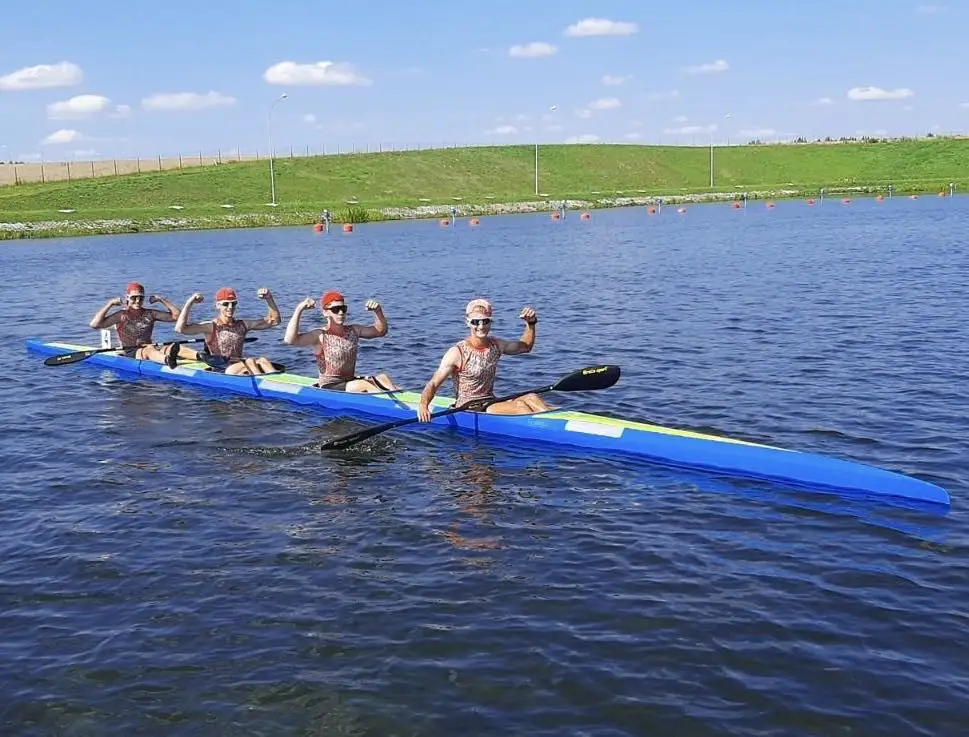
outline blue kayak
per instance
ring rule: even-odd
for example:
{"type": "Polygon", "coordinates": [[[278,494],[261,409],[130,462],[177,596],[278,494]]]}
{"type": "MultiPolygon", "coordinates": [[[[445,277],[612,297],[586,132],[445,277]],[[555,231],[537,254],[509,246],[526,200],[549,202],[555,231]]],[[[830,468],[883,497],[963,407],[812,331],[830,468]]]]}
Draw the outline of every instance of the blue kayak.
{"type": "MultiPolygon", "coordinates": [[[[898,498],[949,506],[949,493],[935,484],[906,475],[852,461],[719,436],[575,411],[554,410],[530,415],[504,416],[471,412],[461,412],[432,420],[431,426],[448,427],[472,433],[634,456],[651,463],[708,472],[718,475],[767,481],[789,487],[840,494],[898,498]]],[[[251,397],[278,400],[386,421],[415,416],[420,393],[401,391],[371,394],[359,394],[316,388],[316,378],[286,372],[262,376],[228,376],[200,362],[183,362],[173,369],[155,362],[138,360],[111,352],[94,354],[84,362],[142,376],[217,389],[251,397]]],[[[30,339],[26,344],[29,351],[49,356],[94,349],[90,346],[30,339]]],[[[453,399],[436,396],[431,411],[449,408],[453,399]]]]}

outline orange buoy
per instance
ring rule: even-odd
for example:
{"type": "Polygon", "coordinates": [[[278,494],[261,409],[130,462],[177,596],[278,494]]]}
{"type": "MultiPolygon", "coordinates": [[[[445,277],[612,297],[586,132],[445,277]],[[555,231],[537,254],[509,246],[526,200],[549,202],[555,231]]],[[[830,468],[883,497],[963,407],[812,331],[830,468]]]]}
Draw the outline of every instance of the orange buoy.
{"type": "Polygon", "coordinates": [[[809,206],[813,206],[815,203],[815,199],[811,198],[810,197],[807,201],[807,203],[809,206]]]}
{"type": "Polygon", "coordinates": [[[647,211],[648,211],[648,214],[652,215],[656,214],[657,211],[655,207],[649,207],[647,211]]]}
{"type": "Polygon", "coordinates": [[[313,230],[318,233],[323,231],[323,225],[319,223],[317,223],[313,226],[313,230]]]}
{"type": "Polygon", "coordinates": [[[469,219],[469,226],[476,226],[480,224],[480,219],[476,217],[469,219]]]}
{"type": "Polygon", "coordinates": [[[910,201],[911,200],[915,200],[918,199],[918,195],[913,194],[909,196],[910,201]]]}
{"type": "Polygon", "coordinates": [[[343,232],[347,233],[352,232],[353,232],[353,225],[350,223],[345,223],[343,226],[343,232]]]}
{"type": "Polygon", "coordinates": [[[845,198],[842,200],[842,204],[845,205],[850,204],[851,200],[847,198],[845,198]]]}
{"type": "Polygon", "coordinates": [[[945,198],[946,196],[945,192],[944,191],[940,191],[938,194],[939,197],[945,198]]]}
{"type": "Polygon", "coordinates": [[[687,211],[685,207],[681,207],[677,209],[677,213],[680,214],[685,214],[687,211]]]}
{"type": "Polygon", "coordinates": [[[775,207],[775,203],[771,202],[769,202],[765,204],[768,209],[774,209],[775,207]]]}
{"type": "Polygon", "coordinates": [[[559,212],[556,212],[552,213],[551,218],[553,220],[559,220],[561,219],[561,215],[559,212]]]}
{"type": "Polygon", "coordinates": [[[741,207],[741,203],[737,201],[733,201],[731,205],[732,209],[740,209],[741,207]]]}
{"type": "Polygon", "coordinates": [[[884,201],[884,197],[881,195],[877,195],[875,199],[876,202],[882,202],[884,201]]]}
{"type": "Polygon", "coordinates": [[[580,218],[582,220],[590,220],[592,215],[588,212],[585,212],[581,213],[580,218]]]}

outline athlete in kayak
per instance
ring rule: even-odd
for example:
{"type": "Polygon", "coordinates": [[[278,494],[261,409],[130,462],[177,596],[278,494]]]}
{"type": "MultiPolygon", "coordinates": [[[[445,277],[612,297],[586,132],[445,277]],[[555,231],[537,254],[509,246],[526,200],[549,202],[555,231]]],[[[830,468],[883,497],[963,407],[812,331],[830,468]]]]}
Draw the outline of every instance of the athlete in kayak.
{"type": "Polygon", "coordinates": [[[114,327],[125,356],[165,364],[174,369],[179,357],[191,360],[197,359],[197,352],[182,344],[170,343],[158,346],[151,343],[155,322],[175,322],[179,316],[179,309],[164,296],[151,295],[148,300],[150,304],[161,303],[166,307],[167,311],[144,307],[145,289],[141,283],[132,282],[127,285],[124,296],[111,299],[96,313],[89,324],[92,329],[102,329],[114,327]],[[111,307],[122,307],[109,315],[111,307]]]}
{"type": "Polygon", "coordinates": [[[372,393],[399,389],[386,373],[363,377],[355,376],[359,340],[385,337],[389,328],[381,304],[372,298],[366,302],[365,309],[374,313],[373,326],[346,323],[348,309],[344,296],[338,291],[327,291],[319,301],[327,326],[301,333],[298,327],[303,311],[314,308],[315,302],[312,298],[307,298],[297,306],[288,324],[284,339],[286,344],[313,348],[319,372],[318,387],[357,393],[372,393]]]}
{"type": "Polygon", "coordinates": [[[278,372],[268,357],[247,358],[243,356],[244,340],[249,331],[270,329],[277,326],[281,320],[280,312],[270,291],[264,287],[257,291],[257,296],[268,303],[268,312],[265,318],[254,320],[235,319],[235,315],[238,301],[237,292],[232,288],[225,287],[218,290],[216,297],[217,318],[197,324],[188,322],[192,306],[204,301],[204,296],[198,291],[188,298],[175,325],[176,332],[187,335],[204,335],[207,354],[224,362],[226,375],[255,375],[278,372]]]}
{"type": "MultiPolygon", "coordinates": [[[[519,316],[525,323],[525,330],[518,341],[501,340],[490,335],[494,308],[486,299],[473,299],[466,306],[465,317],[470,333],[468,337],[448,349],[437,369],[422,391],[418,411],[419,420],[426,423],[430,418],[430,402],[446,379],[452,377],[455,387],[455,407],[474,400],[494,399],[494,383],[496,378],[498,361],[502,355],[515,355],[529,353],[534,345],[538,318],[534,309],[528,306],[522,309],[519,316]]],[[[538,394],[531,393],[515,399],[489,404],[484,411],[489,413],[508,415],[530,414],[551,409],[538,394]]]]}

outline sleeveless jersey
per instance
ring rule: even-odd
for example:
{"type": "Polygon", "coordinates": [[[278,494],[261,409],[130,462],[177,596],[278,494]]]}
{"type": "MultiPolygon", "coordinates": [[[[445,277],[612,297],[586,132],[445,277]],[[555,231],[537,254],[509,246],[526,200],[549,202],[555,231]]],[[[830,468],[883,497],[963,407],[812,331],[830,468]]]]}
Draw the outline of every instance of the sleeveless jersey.
{"type": "Polygon", "coordinates": [[[205,339],[206,350],[213,356],[242,358],[244,348],[244,339],[248,331],[246,320],[234,320],[230,323],[224,325],[213,320],[211,333],[205,339]]]}
{"type": "Polygon", "coordinates": [[[140,309],[138,310],[123,310],[116,325],[116,331],[122,347],[130,348],[151,342],[156,315],[152,309],[140,309]]]}
{"type": "Polygon", "coordinates": [[[359,333],[355,325],[344,326],[343,336],[324,331],[320,334],[319,345],[315,353],[316,360],[320,376],[320,384],[350,379],[354,377],[358,349],[359,333]]]}
{"type": "Polygon", "coordinates": [[[461,354],[461,364],[452,371],[455,395],[455,404],[462,404],[472,399],[491,398],[495,396],[493,390],[501,351],[498,341],[489,337],[487,346],[483,348],[475,348],[466,339],[456,344],[461,354]]]}

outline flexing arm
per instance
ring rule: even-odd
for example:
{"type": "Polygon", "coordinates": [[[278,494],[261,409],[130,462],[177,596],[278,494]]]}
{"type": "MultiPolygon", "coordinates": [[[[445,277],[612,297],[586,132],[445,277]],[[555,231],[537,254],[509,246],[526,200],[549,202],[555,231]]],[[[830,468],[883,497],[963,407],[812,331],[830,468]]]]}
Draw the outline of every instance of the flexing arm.
{"type": "Polygon", "coordinates": [[[179,308],[172,303],[167,297],[159,295],[150,295],[149,302],[153,304],[157,303],[161,303],[166,307],[168,311],[154,310],[156,320],[164,322],[174,322],[178,319],[180,312],[179,308]]]}
{"type": "Polygon", "coordinates": [[[425,386],[421,394],[418,412],[418,416],[421,422],[426,422],[430,420],[430,412],[429,407],[430,403],[443,383],[459,365],[461,360],[460,350],[456,346],[452,346],[445,354],[438,368],[425,386]]]}
{"type": "Polygon", "coordinates": [[[510,355],[529,353],[533,348],[536,336],[536,330],[535,326],[538,320],[536,313],[531,307],[526,306],[520,313],[520,318],[526,322],[522,337],[516,341],[499,340],[499,344],[503,354],[510,355]]]}
{"type": "Polygon", "coordinates": [[[313,345],[318,341],[320,332],[319,330],[315,330],[305,333],[300,333],[299,329],[299,325],[302,313],[306,310],[314,307],[315,302],[312,298],[308,298],[298,304],[287,326],[284,338],[284,344],[307,347],[313,345]]]}
{"type": "Polygon", "coordinates": [[[358,330],[360,338],[373,338],[382,337],[386,335],[388,331],[388,322],[383,312],[382,307],[378,301],[372,299],[367,301],[366,306],[366,310],[374,312],[374,322],[372,327],[366,326],[359,326],[358,330]]]}
{"type": "Polygon", "coordinates": [[[204,334],[208,332],[210,326],[197,323],[189,323],[188,320],[193,306],[204,301],[204,297],[201,293],[196,292],[187,299],[176,321],[174,328],[175,332],[187,335],[195,335],[204,334]]]}
{"type": "Polygon", "coordinates": [[[268,308],[267,316],[262,319],[251,321],[246,319],[246,324],[249,330],[263,330],[270,329],[280,324],[281,320],[281,314],[272,294],[267,288],[260,288],[256,295],[267,302],[268,308]]]}
{"type": "Polygon", "coordinates": [[[110,300],[103,306],[99,309],[88,325],[93,329],[101,329],[110,327],[115,325],[123,311],[118,311],[107,317],[107,312],[112,307],[122,305],[122,298],[116,297],[110,300]]]}

